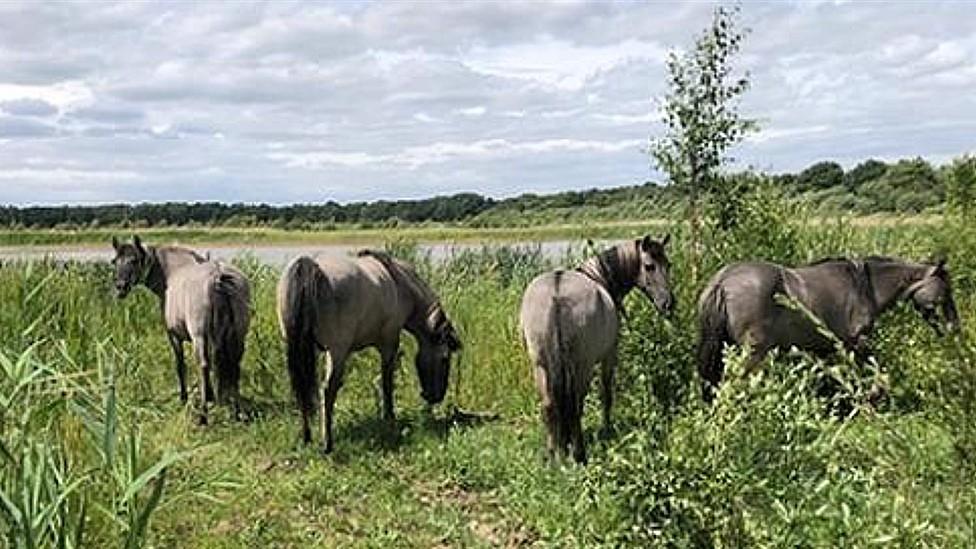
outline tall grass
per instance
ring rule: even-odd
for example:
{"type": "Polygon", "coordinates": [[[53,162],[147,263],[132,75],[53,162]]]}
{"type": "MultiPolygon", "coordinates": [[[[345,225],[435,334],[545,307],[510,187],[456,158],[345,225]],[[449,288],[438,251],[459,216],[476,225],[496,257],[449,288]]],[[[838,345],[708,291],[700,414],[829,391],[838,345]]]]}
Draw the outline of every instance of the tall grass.
{"type": "MultiPolygon", "coordinates": [[[[945,224],[859,225],[849,220],[815,221],[808,211],[779,199],[773,190],[758,188],[749,195],[736,228],[706,227],[702,272],[708,275],[729,261],[752,258],[798,263],[826,255],[877,253],[923,259],[940,252],[948,256],[965,333],[957,340],[939,340],[907,306],[883,317],[873,342],[880,376],[887,379],[889,398],[876,407],[867,407],[864,392],[875,372],[857,370],[843,354],[827,361],[786,353],[768,358],[760,375],[728,382],[713,408],[700,404],[694,362],[696,297],[706,280],[692,281],[684,231],[672,227],[672,280],[679,305],[674,318],[666,322],[638,295],[631,296],[622,336],[615,435],[597,440],[598,405],[587,404],[586,430],[592,439],[589,467],[545,467],[537,397],[515,319],[522,292],[532,276],[557,265],[573,266],[586,251],[583,241],[566,257],[546,257],[538,250],[491,247],[433,262],[405,240],[389,244],[393,253],[412,259],[440,294],[465,343],[445,405],[430,412],[421,401],[411,359],[403,359],[396,381],[397,428],[378,420],[378,359],[373,351],[355,354],[338,401],[335,454],[325,459],[298,442],[298,419],[288,388],[274,306],[278,270],[246,256],[237,260],[254,285],[253,315],[242,381],[251,422],[237,424],[223,410],[209,428],[195,427],[191,408],[178,402],[174,369],[154,296],[140,289],[122,303],[112,298],[109,266],[97,264],[16,263],[0,267],[0,518],[0,531],[9,546],[137,545],[219,547],[323,545],[511,545],[814,546],[841,545],[964,546],[973,543],[976,512],[976,351],[972,316],[976,306],[976,231],[966,219],[947,217],[945,224]],[[818,389],[836,377],[855,413],[840,418],[818,389]],[[454,407],[492,413],[472,422],[450,412],[454,407]]],[[[730,348],[726,362],[732,374],[742,367],[744,352],[730,348]]],[[[415,348],[405,336],[406,357],[415,348]]]]}

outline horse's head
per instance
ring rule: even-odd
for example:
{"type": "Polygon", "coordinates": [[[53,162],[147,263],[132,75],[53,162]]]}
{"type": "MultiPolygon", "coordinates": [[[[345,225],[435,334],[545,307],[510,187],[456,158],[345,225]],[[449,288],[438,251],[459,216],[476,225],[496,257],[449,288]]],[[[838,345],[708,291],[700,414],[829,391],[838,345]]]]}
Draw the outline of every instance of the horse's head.
{"type": "Polygon", "coordinates": [[[418,338],[419,346],[415,361],[421,388],[421,395],[429,404],[439,404],[443,399],[447,389],[450,370],[452,353],[460,350],[462,345],[454,328],[439,304],[434,305],[425,320],[427,331],[418,338]]]}
{"type": "Polygon", "coordinates": [[[930,266],[923,277],[909,287],[907,291],[908,297],[927,323],[940,335],[945,331],[949,333],[959,332],[960,324],[952,293],[949,273],[944,259],[930,266]]]}
{"type": "Polygon", "coordinates": [[[637,242],[639,253],[639,264],[635,284],[651,301],[661,313],[668,315],[672,312],[675,301],[673,294],[670,288],[669,275],[670,264],[666,254],[665,248],[670,239],[670,235],[665,235],[661,240],[656,240],[648,235],[637,242]]]}
{"type": "Polygon", "coordinates": [[[115,268],[115,287],[118,298],[125,298],[134,286],[142,282],[145,274],[148,255],[138,236],[134,236],[133,243],[120,243],[116,237],[112,237],[112,244],[115,251],[115,256],[112,261],[115,268]]]}

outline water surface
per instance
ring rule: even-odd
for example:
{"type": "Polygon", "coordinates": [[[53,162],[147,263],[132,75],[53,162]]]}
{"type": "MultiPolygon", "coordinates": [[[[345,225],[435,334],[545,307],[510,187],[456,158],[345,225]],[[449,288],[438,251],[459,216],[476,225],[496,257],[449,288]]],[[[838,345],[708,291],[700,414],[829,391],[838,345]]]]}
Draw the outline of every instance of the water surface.
{"type": "MultiPolygon", "coordinates": [[[[304,244],[294,246],[268,245],[236,246],[209,245],[188,246],[211,257],[227,260],[242,256],[252,256],[261,262],[276,265],[283,265],[296,256],[325,254],[332,255],[350,255],[367,246],[340,244],[304,244]]],[[[419,252],[435,261],[443,261],[463,252],[507,247],[527,251],[538,251],[547,258],[560,260],[570,252],[580,250],[584,244],[576,241],[558,240],[539,242],[485,243],[436,243],[418,244],[419,252]]],[[[43,259],[90,262],[111,260],[114,254],[111,246],[95,247],[49,246],[16,246],[12,247],[0,247],[0,261],[43,259]]]]}

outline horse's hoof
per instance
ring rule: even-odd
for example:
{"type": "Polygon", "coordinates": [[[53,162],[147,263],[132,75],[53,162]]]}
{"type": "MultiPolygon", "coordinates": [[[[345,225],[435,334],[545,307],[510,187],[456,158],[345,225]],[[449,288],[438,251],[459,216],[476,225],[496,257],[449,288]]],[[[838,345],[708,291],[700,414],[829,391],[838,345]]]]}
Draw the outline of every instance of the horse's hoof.
{"type": "Polygon", "coordinates": [[[207,426],[208,424],[208,420],[207,416],[200,416],[198,419],[198,425],[203,426],[207,426]]]}
{"type": "Polygon", "coordinates": [[[333,450],[333,449],[332,445],[324,445],[320,447],[319,451],[322,456],[327,456],[331,454],[333,450]]]}

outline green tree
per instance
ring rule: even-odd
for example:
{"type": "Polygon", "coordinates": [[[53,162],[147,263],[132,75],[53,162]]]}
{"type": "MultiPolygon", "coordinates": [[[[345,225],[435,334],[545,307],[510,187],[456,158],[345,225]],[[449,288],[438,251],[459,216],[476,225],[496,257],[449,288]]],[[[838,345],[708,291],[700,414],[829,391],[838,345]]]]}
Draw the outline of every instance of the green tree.
{"type": "MultiPolygon", "coordinates": [[[[671,183],[685,190],[689,196],[688,213],[691,226],[692,253],[700,258],[700,195],[714,190],[720,186],[719,169],[728,161],[727,150],[742,140],[746,133],[755,127],[754,121],[739,115],[739,100],[749,86],[748,74],[734,75],[733,59],[740,50],[746,31],[738,28],[738,9],[719,7],[714,10],[711,24],[696,40],[693,48],[685,52],[671,52],[667,63],[669,91],[663,104],[663,118],[667,129],[665,135],[651,141],[651,155],[656,166],[667,174],[671,183]]],[[[691,275],[697,279],[697,269],[691,275]]]]}
{"type": "Polygon", "coordinates": [[[976,215],[976,155],[966,155],[955,160],[949,168],[949,172],[946,183],[946,199],[948,213],[961,221],[974,219],[976,215]]]}
{"type": "Polygon", "coordinates": [[[883,176],[862,186],[859,193],[872,201],[875,209],[885,211],[918,212],[941,203],[944,199],[945,189],[934,168],[923,158],[902,159],[889,166],[883,176]]]}
{"type": "Polygon", "coordinates": [[[860,163],[849,171],[843,175],[844,185],[849,192],[857,192],[860,187],[867,183],[878,179],[884,175],[888,167],[886,163],[875,159],[870,159],[860,163]]]}
{"type": "Polygon", "coordinates": [[[798,176],[796,182],[798,189],[802,191],[821,190],[842,186],[844,179],[844,172],[842,167],[838,163],[830,161],[825,161],[816,163],[802,171],[798,176]]]}

